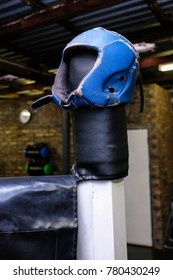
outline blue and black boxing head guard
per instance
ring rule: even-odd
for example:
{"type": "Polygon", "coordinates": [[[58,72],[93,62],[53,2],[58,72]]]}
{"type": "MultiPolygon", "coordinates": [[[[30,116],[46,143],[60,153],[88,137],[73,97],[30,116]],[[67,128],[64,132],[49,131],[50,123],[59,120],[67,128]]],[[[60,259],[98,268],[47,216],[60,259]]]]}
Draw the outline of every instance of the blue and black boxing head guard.
{"type": "MultiPolygon", "coordinates": [[[[139,63],[139,55],[135,50],[132,43],[118,33],[101,28],[94,28],[83,33],[72,40],[65,48],[63,52],[61,61],[52,89],[52,95],[40,99],[31,105],[35,109],[49,102],[54,101],[59,108],[72,111],[73,121],[73,139],[75,151],[75,162],[72,169],[74,175],[77,181],[90,180],[110,180],[123,178],[128,175],[128,148],[126,118],[125,105],[131,101],[137,81],[140,76],[139,63]]],[[[143,101],[143,94],[141,94],[141,101],[143,101]]],[[[143,108],[143,102],[140,103],[143,108]]]]}
{"type": "Polygon", "coordinates": [[[44,97],[33,103],[32,107],[35,109],[50,102],[54,101],[58,107],[62,109],[71,110],[76,108],[85,106],[98,107],[106,107],[129,103],[131,100],[135,89],[136,83],[140,76],[139,63],[139,55],[135,50],[133,44],[120,34],[99,27],[84,32],[76,37],[71,41],[67,45],[64,49],[60,65],[56,75],[52,90],[52,95],[44,97]],[[69,85],[68,74],[69,76],[69,62],[73,54],[85,50],[95,55],[95,60],[88,72],[84,74],[80,81],[71,89],[69,85]]]}

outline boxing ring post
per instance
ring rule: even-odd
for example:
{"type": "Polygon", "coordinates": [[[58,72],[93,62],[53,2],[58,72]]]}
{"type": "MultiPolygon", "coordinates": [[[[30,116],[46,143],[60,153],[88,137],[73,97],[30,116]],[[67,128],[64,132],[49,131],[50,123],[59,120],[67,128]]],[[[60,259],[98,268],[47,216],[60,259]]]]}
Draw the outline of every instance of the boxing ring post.
{"type": "Polygon", "coordinates": [[[77,206],[78,212],[78,250],[77,259],[127,259],[126,224],[125,214],[124,179],[128,172],[128,155],[127,134],[125,108],[124,106],[118,106],[109,108],[85,108],[77,109],[72,113],[73,119],[73,138],[75,154],[75,162],[73,168],[73,174],[77,181],[77,192],[78,202],[77,206]]]}
{"type": "Polygon", "coordinates": [[[102,181],[94,181],[80,182],[77,187],[78,201],[78,236],[77,259],[82,260],[119,260],[123,260],[127,259],[126,225],[125,212],[124,185],[124,180],[102,181]]]}

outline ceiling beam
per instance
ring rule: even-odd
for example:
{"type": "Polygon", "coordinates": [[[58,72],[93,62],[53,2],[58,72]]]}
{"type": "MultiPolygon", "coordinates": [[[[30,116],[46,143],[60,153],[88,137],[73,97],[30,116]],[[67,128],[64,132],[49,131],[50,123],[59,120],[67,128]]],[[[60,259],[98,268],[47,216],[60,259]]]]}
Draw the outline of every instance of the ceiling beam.
{"type": "Polygon", "coordinates": [[[160,64],[168,63],[173,62],[173,55],[169,55],[171,56],[162,57],[158,57],[154,58],[153,57],[149,58],[141,59],[140,66],[141,69],[152,68],[152,67],[156,67],[160,64]]]}
{"type": "MultiPolygon", "coordinates": [[[[21,1],[30,6],[31,6],[34,11],[36,11],[46,8],[47,6],[39,0],[21,0],[21,1]]],[[[79,35],[77,34],[81,33],[81,30],[76,29],[72,23],[69,24],[67,20],[63,20],[59,22],[57,22],[61,25],[66,29],[69,31],[70,31],[75,35],[79,35]]]]}
{"type": "Polygon", "coordinates": [[[38,70],[22,65],[15,62],[9,61],[10,60],[0,58],[0,71],[2,71],[8,73],[19,76],[22,78],[23,77],[32,79],[42,83],[43,84],[52,85],[54,80],[54,75],[44,72],[38,70]]]}
{"type": "Polygon", "coordinates": [[[78,0],[74,1],[74,0],[67,1],[63,0],[65,1],[60,1],[57,5],[51,6],[48,7],[35,12],[17,20],[4,24],[0,26],[0,34],[1,38],[3,37],[7,37],[16,36],[16,34],[26,31],[28,29],[39,26],[45,24],[62,21],[62,20],[66,20],[74,16],[91,11],[95,10],[115,4],[115,3],[121,1],[119,0],[78,0]]]}
{"type": "Polygon", "coordinates": [[[141,30],[134,31],[122,34],[128,39],[132,42],[135,43],[143,41],[148,42],[154,42],[159,39],[162,38],[162,39],[168,36],[173,36],[173,22],[170,22],[169,26],[167,27],[167,31],[165,34],[165,29],[163,26],[159,26],[147,27],[141,30]]]}
{"type": "Polygon", "coordinates": [[[167,22],[167,18],[160,8],[160,7],[155,0],[145,0],[145,1],[151,10],[152,12],[160,23],[163,24],[165,24],[167,22]]]}
{"type": "MultiPolygon", "coordinates": [[[[170,14],[165,14],[161,9],[159,5],[156,1],[157,0],[145,0],[145,1],[148,5],[152,12],[160,23],[163,30],[162,33],[164,37],[172,35],[171,29],[173,28],[173,22],[169,15],[170,14]]],[[[161,36],[160,37],[161,39],[161,36]]]]}
{"type": "Polygon", "coordinates": [[[39,0],[21,0],[23,3],[29,6],[30,6],[35,10],[39,10],[44,8],[45,7],[47,6],[44,4],[39,0]]]}
{"type": "Polygon", "coordinates": [[[172,81],[172,75],[173,75],[172,71],[164,72],[160,72],[156,70],[157,71],[152,72],[152,76],[150,72],[148,73],[143,73],[141,74],[144,85],[146,82],[146,84],[155,83],[159,83],[168,81],[172,81]]]}

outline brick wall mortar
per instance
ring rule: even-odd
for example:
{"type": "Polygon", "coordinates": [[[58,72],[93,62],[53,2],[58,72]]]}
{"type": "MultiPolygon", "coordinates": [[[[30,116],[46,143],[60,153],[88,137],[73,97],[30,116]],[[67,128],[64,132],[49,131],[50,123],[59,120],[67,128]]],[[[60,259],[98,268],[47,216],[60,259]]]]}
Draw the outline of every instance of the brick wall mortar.
{"type": "Polygon", "coordinates": [[[50,151],[50,162],[53,164],[54,174],[62,174],[62,111],[58,109],[55,104],[50,104],[35,112],[31,108],[32,99],[24,97],[25,98],[20,97],[12,100],[11,99],[7,100],[0,100],[0,136],[1,142],[0,147],[1,151],[0,164],[0,177],[27,176],[24,170],[24,167],[28,159],[24,157],[24,148],[29,144],[45,143],[48,144],[50,151]],[[32,112],[32,116],[31,121],[27,124],[23,124],[19,122],[19,113],[23,108],[28,109],[32,112]]]}

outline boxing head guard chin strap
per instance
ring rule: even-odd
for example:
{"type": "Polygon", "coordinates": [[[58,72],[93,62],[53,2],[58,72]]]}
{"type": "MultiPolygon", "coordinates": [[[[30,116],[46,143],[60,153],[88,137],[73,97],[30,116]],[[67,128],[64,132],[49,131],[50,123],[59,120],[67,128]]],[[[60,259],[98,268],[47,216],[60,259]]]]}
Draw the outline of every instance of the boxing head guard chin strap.
{"type": "MultiPolygon", "coordinates": [[[[139,63],[139,55],[135,50],[132,43],[128,41],[125,37],[115,32],[110,31],[103,28],[99,27],[84,32],[76,37],[70,42],[67,45],[64,49],[61,62],[52,88],[52,96],[46,96],[33,103],[32,107],[36,109],[41,106],[53,101],[62,109],[71,110],[76,108],[85,106],[98,107],[106,107],[129,103],[131,101],[137,81],[140,76],[139,63]],[[74,54],[86,52],[92,57],[88,72],[81,74],[80,80],[72,86],[69,81],[70,71],[70,63],[74,54]]],[[[82,73],[82,64],[80,64],[80,72],[82,73]]]]}

